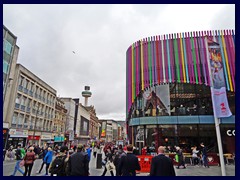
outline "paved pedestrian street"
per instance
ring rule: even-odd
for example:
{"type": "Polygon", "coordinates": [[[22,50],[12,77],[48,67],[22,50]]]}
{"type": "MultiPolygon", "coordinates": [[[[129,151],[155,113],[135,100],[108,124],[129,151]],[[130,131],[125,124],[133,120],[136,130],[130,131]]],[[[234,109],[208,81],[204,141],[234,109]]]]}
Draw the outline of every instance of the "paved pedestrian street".
{"type": "MultiPolygon", "coordinates": [[[[210,166],[210,168],[206,168],[199,166],[200,167],[194,166],[187,166],[187,168],[185,169],[177,169],[175,168],[176,175],[179,176],[221,176],[221,168],[218,166],[210,166]]],[[[9,176],[11,175],[13,171],[15,166],[16,160],[12,161],[6,160],[3,163],[3,176],[9,176]]],[[[104,168],[98,169],[96,169],[96,159],[92,155],[91,160],[89,165],[90,169],[90,176],[100,176],[104,170],[104,168]]],[[[34,164],[32,171],[31,176],[44,176],[45,172],[45,164],[42,171],[40,175],[36,173],[40,168],[42,161],[41,159],[37,159],[34,164]]],[[[235,165],[226,165],[226,175],[229,176],[235,176],[235,165]]],[[[149,173],[138,173],[137,176],[148,176],[149,173]]],[[[19,171],[18,173],[17,171],[16,176],[22,176],[22,175],[19,171]]],[[[106,176],[110,176],[110,172],[106,172],[106,176]]],[[[21,168],[24,170],[24,167],[21,168]]],[[[114,170],[114,174],[115,176],[115,172],[114,170]]]]}

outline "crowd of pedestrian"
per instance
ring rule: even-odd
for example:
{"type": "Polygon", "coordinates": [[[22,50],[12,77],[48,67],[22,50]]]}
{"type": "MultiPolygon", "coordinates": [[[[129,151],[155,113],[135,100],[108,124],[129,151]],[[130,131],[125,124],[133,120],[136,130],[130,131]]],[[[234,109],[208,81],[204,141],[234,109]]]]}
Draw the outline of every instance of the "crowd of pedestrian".
{"type": "MultiPolygon", "coordinates": [[[[60,146],[51,147],[46,145],[41,148],[37,145],[30,145],[26,148],[21,147],[19,143],[14,154],[17,161],[16,162],[14,170],[11,176],[14,176],[18,170],[23,176],[31,176],[32,169],[34,165],[34,161],[37,159],[43,159],[40,168],[36,173],[40,174],[45,164],[45,176],[51,175],[52,176],[89,176],[89,163],[91,159],[91,154],[93,154],[93,158],[97,158],[97,154],[105,153],[102,162],[103,171],[101,176],[105,176],[108,171],[110,172],[111,176],[136,176],[136,171],[140,171],[141,167],[138,159],[136,155],[136,148],[130,144],[124,146],[120,145],[117,146],[110,143],[103,145],[98,144],[94,145],[87,145],[79,144],[71,147],[70,149],[66,146],[60,146]],[[21,168],[24,167],[25,171],[21,168]]],[[[170,148],[159,146],[156,156],[152,158],[150,172],[149,176],[175,176],[173,161],[166,153],[170,152],[170,148]]],[[[201,162],[204,167],[209,167],[207,159],[207,150],[204,144],[201,143],[202,150],[197,150],[196,146],[192,147],[192,159],[193,165],[197,165],[201,162]],[[200,151],[201,155],[199,156],[200,151]]],[[[184,159],[183,150],[179,146],[175,146],[175,160],[177,163],[177,168],[181,167],[186,168],[184,159]]],[[[146,145],[142,150],[143,156],[148,153],[146,145]]],[[[13,152],[12,148],[11,146],[8,152],[13,152]]],[[[15,157],[10,156],[11,158],[15,157]]]]}

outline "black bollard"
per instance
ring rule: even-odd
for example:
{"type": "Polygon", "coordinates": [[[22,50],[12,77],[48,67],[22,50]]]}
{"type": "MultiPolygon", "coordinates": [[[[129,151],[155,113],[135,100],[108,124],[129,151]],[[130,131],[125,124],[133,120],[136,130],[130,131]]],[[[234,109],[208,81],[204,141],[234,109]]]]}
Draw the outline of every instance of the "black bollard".
{"type": "Polygon", "coordinates": [[[101,169],[102,167],[102,154],[100,153],[97,154],[96,167],[97,169],[101,169]]]}

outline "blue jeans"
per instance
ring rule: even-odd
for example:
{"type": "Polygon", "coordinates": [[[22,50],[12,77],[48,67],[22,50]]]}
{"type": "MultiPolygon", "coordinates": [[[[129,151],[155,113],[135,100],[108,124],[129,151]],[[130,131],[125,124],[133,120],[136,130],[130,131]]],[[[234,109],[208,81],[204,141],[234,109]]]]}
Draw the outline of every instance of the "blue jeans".
{"type": "Polygon", "coordinates": [[[206,168],[207,167],[209,166],[208,163],[207,156],[205,155],[202,156],[203,164],[206,168]]]}
{"type": "Polygon", "coordinates": [[[24,171],[20,168],[19,164],[21,161],[22,160],[17,160],[14,171],[12,175],[15,176],[16,172],[18,171],[22,174],[24,175],[24,171]]]}

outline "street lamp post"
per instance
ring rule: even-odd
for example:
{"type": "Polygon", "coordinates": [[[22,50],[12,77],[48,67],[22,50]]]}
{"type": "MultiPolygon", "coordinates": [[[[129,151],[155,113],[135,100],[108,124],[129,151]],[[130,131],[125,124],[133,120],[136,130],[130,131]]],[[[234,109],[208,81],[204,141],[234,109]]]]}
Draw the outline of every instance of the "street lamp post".
{"type": "MultiPolygon", "coordinates": [[[[34,142],[35,133],[36,131],[36,127],[37,117],[39,109],[39,106],[37,105],[36,117],[35,118],[34,128],[33,131],[34,129],[33,134],[33,142],[34,142]]],[[[33,144],[34,144],[35,143],[33,143],[33,144]]]]}

